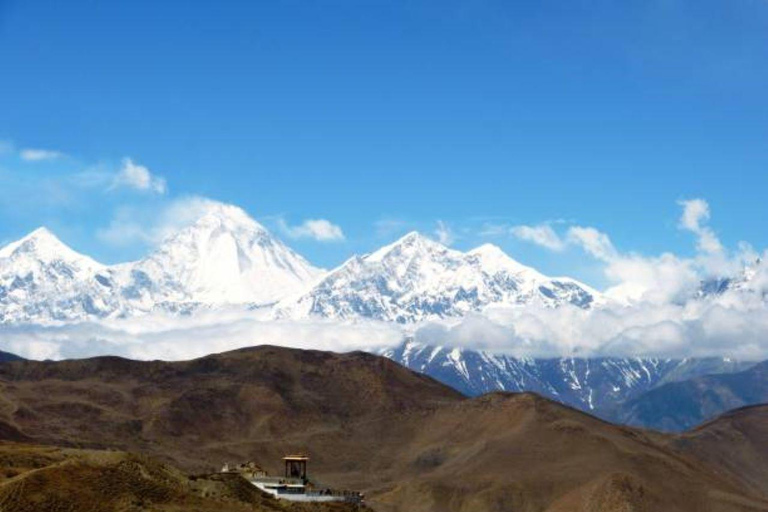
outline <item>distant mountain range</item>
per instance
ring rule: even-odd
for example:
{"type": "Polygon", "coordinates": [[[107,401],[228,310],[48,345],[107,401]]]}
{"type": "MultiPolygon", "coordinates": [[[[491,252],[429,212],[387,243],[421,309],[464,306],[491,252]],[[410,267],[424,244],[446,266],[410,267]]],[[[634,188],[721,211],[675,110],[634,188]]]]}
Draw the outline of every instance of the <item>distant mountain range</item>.
{"type": "Polygon", "coordinates": [[[587,309],[605,301],[597,291],[570,278],[550,278],[511,259],[498,248],[488,244],[465,253],[451,249],[416,233],[410,233],[394,243],[368,255],[353,258],[328,273],[311,265],[238,207],[213,203],[197,221],[170,236],[153,252],[139,261],[106,266],[69,248],[47,229],[41,228],[0,250],[0,323],[39,323],[135,316],[158,311],[177,315],[234,304],[254,309],[271,309],[276,317],[303,318],[313,316],[334,319],[373,319],[403,323],[462,316],[493,304],[517,305],[534,303],[553,308],[568,303],[587,309]]]}
{"type": "MultiPolygon", "coordinates": [[[[623,419],[641,426],[658,426],[639,417],[635,422],[621,410],[623,404],[665,384],[679,382],[709,374],[733,373],[751,367],[754,363],[740,362],[725,358],[680,359],[638,358],[520,358],[478,350],[425,345],[409,340],[397,347],[383,350],[381,354],[411,369],[428,375],[470,396],[477,396],[494,391],[532,391],[554,400],[608,419],[623,419]]],[[[722,408],[707,416],[700,416],[699,421],[728,409],[722,408]]],[[[768,381],[762,387],[768,391],[768,381]]],[[[685,424],[686,429],[694,424],[685,424]]]]}
{"type": "MultiPolygon", "coordinates": [[[[572,278],[547,276],[512,259],[498,247],[488,244],[466,252],[451,249],[414,231],[372,253],[353,257],[329,272],[315,267],[236,206],[212,202],[194,222],[167,237],[158,248],[141,260],[107,266],[69,248],[46,228],[39,228],[23,238],[0,249],[0,324],[67,322],[138,316],[153,312],[185,314],[232,305],[259,311],[272,318],[319,318],[341,320],[371,319],[402,324],[457,318],[495,306],[537,305],[552,308],[570,305],[585,309],[599,308],[611,302],[598,291],[572,278]]],[[[699,296],[722,294],[729,290],[749,290],[760,261],[737,276],[708,280],[702,284],[699,296]]]]}
{"type": "Polygon", "coordinates": [[[356,256],[326,275],[306,293],[295,299],[279,305],[278,314],[294,317],[317,316],[336,319],[369,318],[400,323],[411,323],[425,320],[463,316],[492,304],[518,305],[523,304],[538,304],[554,308],[567,303],[586,309],[604,301],[598,291],[570,278],[550,278],[513,260],[497,247],[489,244],[465,253],[450,249],[413,231],[394,243],[362,257],[356,256]]]}
{"type": "Polygon", "coordinates": [[[710,374],[676,382],[668,382],[628,401],[615,413],[615,419],[624,423],[640,425],[662,430],[681,431],[691,428],[727,411],[743,407],[768,403],[768,362],[764,362],[739,372],[710,374]]]}

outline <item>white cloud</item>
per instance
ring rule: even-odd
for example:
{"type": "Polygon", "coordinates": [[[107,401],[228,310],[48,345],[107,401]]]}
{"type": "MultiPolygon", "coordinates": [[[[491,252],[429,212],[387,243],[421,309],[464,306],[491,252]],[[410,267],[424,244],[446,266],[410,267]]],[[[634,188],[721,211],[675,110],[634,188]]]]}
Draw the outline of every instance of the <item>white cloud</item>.
{"type": "Polygon", "coordinates": [[[57,160],[66,156],[61,152],[53,150],[26,148],[28,149],[22,149],[19,154],[22,160],[33,162],[57,160]]]}
{"type": "Polygon", "coordinates": [[[707,222],[710,217],[710,211],[708,203],[704,200],[700,199],[694,199],[690,200],[684,200],[677,202],[684,208],[679,222],[681,227],[693,232],[698,232],[701,228],[702,222],[707,222]]]}
{"type": "Polygon", "coordinates": [[[622,253],[616,249],[608,235],[593,227],[572,226],[568,231],[567,239],[570,243],[578,246],[598,260],[604,263],[603,272],[610,284],[609,288],[604,292],[606,296],[621,303],[633,303],[645,301],[656,303],[682,302],[694,295],[701,280],[695,260],[680,258],[672,253],[664,253],[658,256],[646,256],[634,253],[622,253]]]}
{"type": "Polygon", "coordinates": [[[1,326],[0,348],[26,357],[59,359],[110,354],[139,359],[181,360],[254,345],[266,344],[299,348],[337,351],[366,350],[373,351],[399,343],[408,334],[420,342],[531,357],[573,356],[578,357],[731,357],[742,360],[763,360],[768,358],[768,308],[760,295],[751,293],[728,294],[681,304],[643,302],[631,307],[613,304],[589,310],[569,306],[553,309],[533,305],[521,307],[493,307],[480,314],[471,314],[459,320],[424,323],[406,330],[403,326],[372,321],[344,322],[328,320],[262,320],[253,312],[233,309],[202,312],[192,316],[171,317],[160,315],[56,326],[1,326]]]}
{"type": "Polygon", "coordinates": [[[437,226],[435,230],[435,235],[438,242],[444,245],[449,246],[455,241],[455,237],[450,227],[442,220],[437,220],[437,226]]]}
{"type": "Polygon", "coordinates": [[[512,235],[521,240],[527,241],[554,251],[561,251],[565,249],[566,244],[554,230],[547,223],[535,226],[522,225],[514,226],[510,229],[512,235]]]}
{"type": "Polygon", "coordinates": [[[603,271],[610,284],[606,295],[621,301],[681,302],[696,291],[701,280],[709,276],[731,275],[743,268],[744,264],[755,260],[756,254],[748,244],[741,244],[738,252],[732,256],[728,255],[714,231],[707,225],[710,218],[709,204],[703,199],[679,201],[683,209],[678,227],[697,235],[697,255],[693,258],[682,258],[668,252],[657,256],[646,256],[635,253],[623,253],[616,248],[607,234],[591,226],[571,226],[563,238],[547,224],[535,226],[515,226],[511,231],[516,237],[556,251],[561,251],[570,246],[576,246],[604,264],[603,271]]]}
{"type": "Polygon", "coordinates": [[[648,257],[635,254],[616,256],[608,261],[604,269],[605,275],[613,285],[604,292],[607,296],[621,302],[639,302],[644,301],[662,304],[667,303],[681,303],[692,297],[698,289],[701,279],[693,261],[688,259],[682,259],[670,253],[665,253],[659,256],[648,257]]]}
{"type": "Polygon", "coordinates": [[[618,254],[608,235],[592,227],[572,226],[568,231],[567,237],[570,242],[580,246],[588,253],[594,257],[602,261],[610,261],[616,258],[618,254]]]}
{"type": "Polygon", "coordinates": [[[585,357],[652,357],[673,358],[696,357],[729,357],[746,361],[755,361],[768,359],[768,307],[758,294],[727,294],[722,296],[692,301],[683,305],[677,304],[644,302],[630,307],[614,304],[590,310],[569,306],[553,309],[535,306],[517,307],[498,307],[452,322],[428,323],[417,328],[413,335],[418,342],[504,353],[520,357],[557,357],[562,356],[585,357]]]}
{"type": "Polygon", "coordinates": [[[291,238],[307,238],[322,242],[343,241],[345,238],[342,228],[324,219],[307,219],[302,224],[295,226],[289,226],[283,219],[279,219],[279,224],[282,231],[291,238]]]}
{"type": "Polygon", "coordinates": [[[697,235],[698,239],[697,247],[702,252],[708,254],[719,254],[723,252],[723,246],[715,233],[707,224],[710,218],[710,211],[709,204],[704,199],[679,200],[679,204],[684,208],[679,223],[680,228],[691,232],[697,235]]]}
{"type": "Polygon", "coordinates": [[[166,182],[164,178],[152,174],[147,167],[134,163],[132,159],[128,158],[124,158],[120,169],[114,177],[111,188],[127,187],[132,189],[160,194],[165,194],[167,190],[166,182]]]}
{"type": "Polygon", "coordinates": [[[34,326],[2,327],[1,349],[26,357],[37,359],[49,358],[54,359],[88,357],[99,355],[116,355],[137,359],[185,360],[215,353],[251,346],[265,344],[297,348],[340,351],[371,350],[395,344],[402,339],[402,331],[396,326],[376,322],[344,323],[317,320],[297,321],[261,321],[250,312],[240,310],[211,312],[190,317],[173,317],[155,316],[95,323],[86,323],[57,326],[34,326]]]}

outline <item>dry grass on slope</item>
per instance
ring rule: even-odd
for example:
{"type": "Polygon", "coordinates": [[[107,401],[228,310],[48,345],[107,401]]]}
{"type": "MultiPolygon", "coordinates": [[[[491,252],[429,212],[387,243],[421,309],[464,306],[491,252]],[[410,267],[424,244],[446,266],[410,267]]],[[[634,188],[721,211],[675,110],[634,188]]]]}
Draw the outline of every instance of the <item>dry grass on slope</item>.
{"type": "Polygon", "coordinates": [[[0,442],[0,511],[5,512],[212,512],[350,512],[357,509],[350,505],[292,504],[276,500],[266,495],[238,476],[234,475],[212,475],[189,477],[177,470],[146,457],[118,451],[80,450],[0,442]]]}

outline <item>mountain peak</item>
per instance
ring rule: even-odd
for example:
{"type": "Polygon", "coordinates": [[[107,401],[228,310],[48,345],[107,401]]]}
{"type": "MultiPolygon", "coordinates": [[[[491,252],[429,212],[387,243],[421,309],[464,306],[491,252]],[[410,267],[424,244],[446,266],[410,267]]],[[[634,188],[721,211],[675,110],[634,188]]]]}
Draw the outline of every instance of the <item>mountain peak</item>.
{"type": "Polygon", "coordinates": [[[517,274],[522,272],[542,278],[545,277],[534,269],[522,264],[508,255],[499,247],[493,244],[487,243],[467,252],[467,254],[482,260],[483,264],[490,270],[505,270],[517,274]]]}
{"type": "Polygon", "coordinates": [[[303,288],[317,277],[320,271],[277,239],[265,228],[239,207],[210,201],[202,205],[196,221],[167,238],[160,248],[137,265],[148,275],[154,276],[156,280],[164,280],[166,275],[171,276],[173,287],[186,291],[188,296],[205,302],[224,303],[252,303],[262,305],[272,303],[303,288]]]}
{"type": "Polygon", "coordinates": [[[239,207],[232,205],[215,202],[210,202],[210,204],[205,205],[201,214],[192,225],[198,227],[222,227],[229,230],[241,230],[246,231],[267,233],[266,229],[249,215],[246,211],[239,207]]]}
{"type": "MultiPolygon", "coordinates": [[[[180,229],[169,234],[160,246],[157,252],[188,251],[192,249],[205,251],[210,241],[224,237],[230,238],[238,246],[250,245],[256,242],[265,245],[272,245],[278,242],[271,235],[268,230],[251,217],[246,211],[237,206],[208,200],[204,200],[201,204],[192,206],[188,222],[180,229]]],[[[193,257],[196,253],[179,254],[180,257],[193,257]]]]}
{"type": "Polygon", "coordinates": [[[379,261],[396,251],[402,252],[406,251],[445,252],[451,250],[447,247],[416,231],[411,231],[394,242],[383,247],[366,257],[366,261],[379,261]]]}
{"type": "Polygon", "coordinates": [[[503,256],[508,257],[506,253],[502,249],[496,245],[489,243],[485,243],[467,252],[471,254],[494,256],[503,256]]]}
{"type": "Polygon", "coordinates": [[[23,255],[33,255],[33,257],[44,261],[64,260],[71,261],[80,260],[95,263],[88,257],[78,253],[64,243],[52,232],[47,228],[43,226],[34,230],[22,238],[0,249],[0,258],[6,258],[23,255]]]}
{"type": "Polygon", "coordinates": [[[40,226],[28,234],[25,238],[49,238],[58,239],[48,228],[44,226],[40,226]]]}
{"type": "Polygon", "coordinates": [[[17,241],[19,246],[27,244],[34,244],[37,246],[47,246],[64,245],[57,236],[46,227],[41,226],[31,232],[17,241]]]}
{"type": "Polygon", "coordinates": [[[438,245],[438,243],[422,234],[417,231],[412,231],[407,233],[391,244],[381,249],[398,247],[405,246],[413,246],[419,244],[431,244],[438,245]]]}

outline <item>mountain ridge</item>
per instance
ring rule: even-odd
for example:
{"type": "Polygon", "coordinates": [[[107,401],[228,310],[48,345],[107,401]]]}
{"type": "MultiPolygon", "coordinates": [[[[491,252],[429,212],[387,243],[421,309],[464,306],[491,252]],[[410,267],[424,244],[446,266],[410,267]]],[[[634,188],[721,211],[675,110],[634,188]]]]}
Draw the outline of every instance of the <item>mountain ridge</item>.
{"type": "Polygon", "coordinates": [[[451,249],[416,232],[412,232],[372,253],[353,257],[329,272],[306,294],[287,299],[277,305],[277,317],[304,318],[314,316],[341,320],[365,318],[407,324],[428,320],[460,317],[472,312],[478,312],[487,306],[499,304],[507,305],[536,304],[553,307],[569,304],[588,309],[604,300],[599,293],[573,279],[552,279],[512,259],[497,247],[487,244],[466,252],[451,249]]]}
{"type": "MultiPolygon", "coordinates": [[[[737,361],[725,358],[679,359],[608,357],[583,358],[579,357],[553,357],[547,358],[517,357],[485,351],[420,343],[413,340],[407,340],[396,347],[384,349],[378,353],[411,369],[428,375],[472,397],[495,391],[521,392],[532,391],[553,400],[607,419],[616,419],[621,406],[626,402],[669,382],[677,382],[712,373],[733,373],[751,367],[756,363],[737,361]]],[[[640,421],[637,426],[653,426],[640,421]]]]}
{"type": "Polygon", "coordinates": [[[589,309],[604,301],[597,291],[571,278],[550,278],[512,259],[499,248],[488,243],[466,252],[451,249],[414,231],[371,253],[353,257],[331,271],[316,268],[237,206],[210,203],[193,222],[168,235],[156,250],[136,261],[107,266],[72,250],[44,226],[0,249],[0,323],[66,322],[139,316],[154,312],[169,314],[191,314],[196,310],[232,304],[254,309],[268,309],[275,318],[371,319],[406,323],[445,318],[456,318],[492,305],[536,304],[554,308],[566,304],[589,309]]]}

